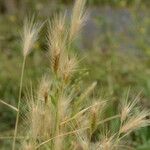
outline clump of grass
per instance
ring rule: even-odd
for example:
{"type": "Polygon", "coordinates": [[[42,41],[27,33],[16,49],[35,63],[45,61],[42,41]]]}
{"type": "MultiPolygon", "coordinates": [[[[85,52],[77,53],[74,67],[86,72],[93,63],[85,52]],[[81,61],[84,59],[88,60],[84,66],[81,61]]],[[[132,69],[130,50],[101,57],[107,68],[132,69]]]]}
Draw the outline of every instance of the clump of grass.
{"type": "MultiPolygon", "coordinates": [[[[76,0],[70,24],[66,24],[66,15],[55,15],[49,24],[48,39],[50,61],[51,75],[45,75],[40,82],[38,88],[34,92],[31,87],[30,96],[26,95],[27,112],[25,114],[25,124],[22,141],[20,139],[20,144],[18,149],[29,150],[44,149],[51,149],[55,150],[70,149],[79,150],[77,149],[88,150],[96,149],[103,150],[111,150],[122,149],[123,145],[122,142],[124,137],[133,131],[141,127],[149,125],[150,121],[146,118],[149,114],[149,112],[144,110],[138,113],[139,108],[135,107],[138,99],[137,98],[132,102],[125,101],[122,105],[120,112],[114,116],[105,117],[104,113],[110,101],[103,100],[100,98],[94,98],[90,95],[96,87],[96,82],[83,91],[79,91],[80,82],[74,82],[78,76],[74,76],[78,71],[78,59],[70,50],[71,44],[78,34],[85,21],[86,15],[84,12],[85,6],[85,0],[76,0]],[[114,118],[119,122],[119,126],[115,132],[106,127],[106,122],[113,122],[114,118]],[[96,140],[92,140],[94,136],[97,136],[96,140]],[[97,134],[99,130],[100,134],[97,134]]],[[[33,24],[29,22],[25,24],[24,33],[24,45],[23,52],[24,59],[23,63],[20,87],[19,96],[19,100],[17,110],[17,116],[12,150],[17,149],[16,146],[17,131],[19,120],[23,76],[26,57],[30,52],[33,45],[37,38],[37,35],[42,25],[33,24]]],[[[9,104],[3,103],[5,104],[9,106],[9,104]]]]}
{"type": "Polygon", "coordinates": [[[34,18],[30,19],[32,20],[25,20],[24,26],[24,30],[22,38],[23,44],[23,60],[22,69],[20,81],[20,87],[19,92],[18,103],[17,110],[18,108],[17,114],[15,127],[14,136],[13,144],[12,149],[15,150],[15,145],[17,133],[19,118],[20,109],[21,97],[22,90],[23,78],[25,65],[26,61],[26,57],[28,56],[31,51],[33,44],[36,42],[38,33],[40,31],[41,25],[38,23],[34,23],[34,18]]]}

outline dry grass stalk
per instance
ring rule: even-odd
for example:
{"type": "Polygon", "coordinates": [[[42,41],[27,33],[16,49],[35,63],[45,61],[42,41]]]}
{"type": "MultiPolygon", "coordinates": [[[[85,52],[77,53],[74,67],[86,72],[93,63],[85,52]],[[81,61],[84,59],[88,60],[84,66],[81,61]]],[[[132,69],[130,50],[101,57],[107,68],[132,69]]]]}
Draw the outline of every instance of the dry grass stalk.
{"type": "Polygon", "coordinates": [[[1,103],[16,111],[17,113],[18,109],[17,108],[9,104],[2,100],[0,100],[0,104],[1,103]]]}
{"type": "Polygon", "coordinates": [[[31,49],[33,45],[37,39],[38,34],[42,26],[41,24],[37,23],[34,24],[34,18],[30,19],[32,20],[26,20],[24,25],[23,36],[22,38],[23,42],[23,61],[21,73],[20,84],[18,100],[18,104],[17,109],[18,109],[17,113],[15,126],[14,137],[12,148],[12,150],[15,150],[16,137],[17,135],[18,126],[20,111],[21,95],[22,91],[23,79],[25,66],[26,60],[27,55],[31,52],[31,49]]]}

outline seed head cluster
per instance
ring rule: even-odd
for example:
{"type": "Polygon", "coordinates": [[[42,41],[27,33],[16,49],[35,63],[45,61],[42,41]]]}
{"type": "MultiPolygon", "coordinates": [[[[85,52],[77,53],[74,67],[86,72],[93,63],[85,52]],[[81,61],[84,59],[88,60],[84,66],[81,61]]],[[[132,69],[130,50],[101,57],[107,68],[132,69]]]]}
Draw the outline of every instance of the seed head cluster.
{"type": "MultiPolygon", "coordinates": [[[[108,116],[106,112],[109,111],[109,105],[110,101],[98,97],[94,98],[93,94],[97,87],[97,82],[94,82],[88,87],[83,90],[82,82],[74,82],[80,77],[78,73],[79,67],[78,58],[71,50],[73,42],[81,30],[87,18],[87,14],[85,10],[85,6],[86,0],[76,0],[73,9],[70,22],[66,18],[66,12],[63,14],[56,14],[50,19],[48,27],[48,54],[50,58],[50,63],[51,73],[43,76],[39,83],[36,90],[31,90],[30,96],[26,96],[24,103],[26,109],[23,120],[23,123],[19,122],[25,126],[21,133],[15,134],[15,138],[13,146],[13,150],[17,149],[26,150],[121,150],[124,137],[128,137],[130,133],[142,127],[149,125],[150,121],[146,118],[150,113],[147,111],[137,107],[137,102],[139,101],[139,97],[131,101],[128,96],[121,104],[121,110],[113,116],[108,116]],[[108,125],[116,122],[117,121],[119,125],[114,130],[108,125]],[[23,134],[23,138],[19,139],[17,137],[21,134],[23,134]],[[16,138],[19,142],[18,146],[16,143],[16,138]]],[[[38,38],[38,34],[42,26],[38,23],[34,23],[33,19],[25,21],[23,36],[23,56],[25,57],[29,55],[34,44],[38,38]]]]}

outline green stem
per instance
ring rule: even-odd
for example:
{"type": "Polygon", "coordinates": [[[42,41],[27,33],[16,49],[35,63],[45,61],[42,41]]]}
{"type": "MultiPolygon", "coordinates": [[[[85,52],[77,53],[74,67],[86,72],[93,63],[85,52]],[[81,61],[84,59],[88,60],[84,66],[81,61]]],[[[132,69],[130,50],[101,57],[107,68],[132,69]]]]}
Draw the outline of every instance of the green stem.
{"type": "Polygon", "coordinates": [[[22,91],[23,79],[25,65],[26,59],[26,57],[24,57],[23,60],[22,68],[20,81],[19,94],[18,100],[18,104],[17,108],[18,110],[16,118],[15,128],[13,141],[12,150],[15,150],[16,139],[18,127],[19,118],[20,110],[21,96],[22,91]]]}

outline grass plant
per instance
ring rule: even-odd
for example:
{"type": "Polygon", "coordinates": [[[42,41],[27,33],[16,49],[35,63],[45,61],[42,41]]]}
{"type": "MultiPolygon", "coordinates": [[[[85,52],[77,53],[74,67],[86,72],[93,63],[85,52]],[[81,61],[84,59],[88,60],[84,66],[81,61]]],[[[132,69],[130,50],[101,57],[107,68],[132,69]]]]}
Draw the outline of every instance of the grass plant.
{"type": "Polygon", "coordinates": [[[77,56],[71,52],[71,47],[78,34],[79,34],[87,18],[85,7],[86,0],[76,0],[74,6],[71,18],[70,23],[67,22],[65,12],[63,15],[57,14],[49,21],[48,36],[48,54],[50,58],[50,74],[44,74],[36,89],[29,89],[25,96],[25,101],[23,101],[21,96],[24,72],[26,60],[27,57],[31,51],[33,45],[37,39],[38,34],[41,28],[41,24],[33,23],[33,20],[26,22],[24,27],[23,46],[23,62],[21,76],[18,104],[17,109],[1,100],[0,102],[9,107],[17,110],[16,122],[13,140],[12,150],[20,149],[23,150],[61,150],[65,149],[74,150],[114,150],[129,149],[131,145],[126,146],[125,142],[128,135],[138,129],[149,125],[150,121],[147,117],[150,115],[149,111],[139,107],[137,103],[140,98],[140,94],[131,101],[129,101],[129,91],[126,97],[121,104],[121,109],[119,109],[117,105],[118,112],[112,116],[107,116],[106,111],[109,106],[110,102],[109,100],[105,100],[100,97],[94,97],[93,94],[95,90],[97,82],[93,82],[90,86],[85,89],[81,89],[82,85],[82,79],[79,73],[79,60],[77,56]],[[109,122],[117,125],[114,130],[109,126],[109,122]],[[22,102],[25,110],[21,114],[21,105],[22,102]],[[18,133],[18,127],[19,123],[22,130],[23,131],[18,133]],[[23,116],[22,122],[19,121],[19,117],[23,116]],[[16,146],[16,140],[20,142],[16,146]]]}

